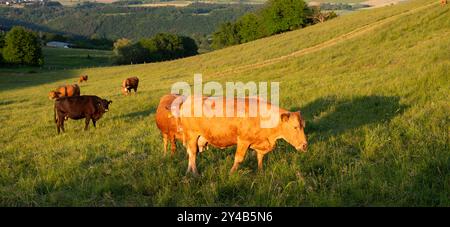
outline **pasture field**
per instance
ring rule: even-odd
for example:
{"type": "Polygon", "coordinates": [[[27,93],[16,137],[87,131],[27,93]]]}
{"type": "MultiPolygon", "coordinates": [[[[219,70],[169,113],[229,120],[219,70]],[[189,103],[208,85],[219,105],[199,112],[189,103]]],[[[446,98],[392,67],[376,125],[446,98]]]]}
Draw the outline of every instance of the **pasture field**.
{"type": "Polygon", "coordinates": [[[44,57],[45,66],[39,67],[22,66],[16,67],[5,67],[0,70],[0,75],[4,76],[8,76],[8,73],[24,73],[49,72],[55,70],[64,70],[85,68],[92,67],[101,67],[108,66],[112,65],[113,61],[113,51],[101,50],[65,48],[58,48],[44,47],[42,50],[44,57]]]}
{"type": "Polygon", "coordinates": [[[450,206],[449,94],[450,82],[450,6],[442,7],[434,0],[414,0],[406,3],[348,14],[318,25],[193,57],[166,62],[136,65],[47,71],[30,74],[6,72],[0,74],[0,206],[450,206]],[[264,171],[258,172],[255,154],[250,150],[236,174],[228,175],[234,159],[234,147],[223,150],[211,148],[197,156],[197,166],[201,177],[186,175],[187,155],[180,143],[175,157],[163,156],[162,139],[154,121],[154,114],[160,97],[169,92],[172,84],[179,81],[192,83],[194,73],[202,73],[204,81],[217,81],[223,83],[230,81],[280,81],[280,106],[290,110],[301,110],[306,119],[306,131],[309,141],[308,153],[300,153],[284,141],[279,141],[276,148],[264,158],[264,171]],[[65,134],[57,135],[53,115],[53,102],[47,99],[47,92],[60,84],[71,83],[81,74],[89,74],[89,82],[81,84],[81,94],[94,94],[113,101],[109,110],[97,124],[97,128],[82,132],[84,121],[67,121],[65,134]],[[140,84],[138,94],[125,97],[120,94],[120,81],[129,76],[139,76],[140,84]]]}

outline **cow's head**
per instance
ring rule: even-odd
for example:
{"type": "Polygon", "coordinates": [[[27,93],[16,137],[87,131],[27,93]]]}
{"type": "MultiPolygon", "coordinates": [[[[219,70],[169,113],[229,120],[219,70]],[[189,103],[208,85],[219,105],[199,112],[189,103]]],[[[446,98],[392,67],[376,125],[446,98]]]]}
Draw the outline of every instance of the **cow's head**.
{"type": "Polygon", "coordinates": [[[48,97],[50,100],[55,99],[60,97],[61,93],[58,91],[50,91],[48,95],[48,97]]]}
{"type": "Polygon", "coordinates": [[[122,87],[122,92],[125,96],[128,95],[128,88],[126,87],[122,87]]]}
{"type": "Polygon", "coordinates": [[[281,134],[284,139],[298,150],[306,152],[307,146],[307,140],[306,136],[304,132],[305,125],[305,121],[302,116],[300,112],[287,112],[281,114],[281,134]]]}
{"type": "Polygon", "coordinates": [[[112,102],[112,101],[104,99],[101,99],[99,103],[98,104],[99,107],[101,111],[106,112],[110,111],[109,110],[109,104],[113,103],[112,102]]]}

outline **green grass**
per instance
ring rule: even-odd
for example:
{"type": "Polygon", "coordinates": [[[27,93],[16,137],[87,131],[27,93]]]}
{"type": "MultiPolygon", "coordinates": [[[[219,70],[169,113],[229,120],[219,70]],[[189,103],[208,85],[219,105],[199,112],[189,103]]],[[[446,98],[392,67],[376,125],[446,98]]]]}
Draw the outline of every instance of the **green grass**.
{"type": "Polygon", "coordinates": [[[450,206],[450,154],[449,143],[450,7],[440,7],[435,0],[424,0],[349,14],[322,24],[229,48],[180,60],[151,64],[14,74],[2,73],[0,79],[0,205],[9,206],[301,206],[450,206]],[[233,163],[234,148],[208,150],[198,156],[198,166],[201,176],[197,178],[185,175],[187,164],[186,152],[180,145],[174,158],[162,155],[162,140],[154,121],[154,112],[160,96],[169,92],[171,84],[178,81],[192,82],[194,73],[202,73],[206,81],[281,81],[281,107],[304,112],[307,122],[307,133],[310,143],[308,153],[300,153],[282,140],[264,160],[265,170],[258,174],[255,154],[249,151],[238,173],[233,175],[227,174],[233,163]],[[57,135],[53,119],[53,103],[46,98],[47,92],[58,85],[73,82],[81,72],[89,75],[89,81],[81,86],[81,94],[93,94],[113,100],[110,111],[98,122],[97,129],[92,128],[87,132],[82,131],[84,122],[69,120],[65,134],[57,135]],[[305,54],[286,58],[264,66],[257,64],[266,60],[283,56],[334,39],[365,25],[371,27],[360,34],[305,54]],[[127,97],[120,96],[120,81],[128,76],[139,76],[141,82],[138,94],[127,97]],[[258,65],[250,69],[220,74],[248,64],[258,65]],[[370,26],[387,18],[380,26],[370,26]],[[418,8],[430,3],[436,3],[426,8],[418,8]],[[409,13],[400,13],[416,9],[409,13]]]}

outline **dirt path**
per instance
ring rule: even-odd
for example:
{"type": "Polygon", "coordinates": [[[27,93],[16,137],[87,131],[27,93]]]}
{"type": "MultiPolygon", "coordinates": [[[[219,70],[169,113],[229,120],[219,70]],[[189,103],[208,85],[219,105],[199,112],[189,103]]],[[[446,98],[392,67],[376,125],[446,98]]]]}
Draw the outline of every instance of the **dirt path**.
{"type": "Polygon", "coordinates": [[[280,62],[293,57],[297,57],[312,53],[335,45],[353,38],[364,34],[389,22],[393,21],[400,17],[414,13],[422,10],[434,5],[438,4],[438,2],[434,2],[423,6],[406,11],[402,13],[385,18],[367,25],[363,26],[345,34],[339,36],[318,44],[313,46],[302,49],[286,55],[247,65],[239,66],[235,68],[212,74],[212,76],[221,76],[226,75],[232,73],[237,73],[266,66],[280,62]]]}
{"type": "Polygon", "coordinates": [[[400,2],[406,1],[408,0],[368,0],[360,3],[362,4],[369,5],[371,9],[372,8],[376,8],[385,6],[390,5],[396,4],[400,2]]]}

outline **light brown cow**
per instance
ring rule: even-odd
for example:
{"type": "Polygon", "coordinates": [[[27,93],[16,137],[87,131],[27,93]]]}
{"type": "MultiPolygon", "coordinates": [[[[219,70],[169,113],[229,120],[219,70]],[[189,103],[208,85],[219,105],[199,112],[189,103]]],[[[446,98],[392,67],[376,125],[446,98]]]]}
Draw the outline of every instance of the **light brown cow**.
{"type": "Polygon", "coordinates": [[[307,140],[304,131],[305,125],[305,121],[299,112],[290,112],[269,103],[261,99],[248,98],[228,100],[221,97],[216,99],[216,103],[205,105],[206,102],[204,98],[200,105],[205,109],[213,110],[221,104],[225,114],[227,102],[234,101],[234,115],[230,116],[203,116],[197,117],[193,114],[197,108],[193,103],[196,97],[190,96],[181,104],[180,111],[180,124],[183,130],[185,144],[189,157],[189,163],[187,172],[191,171],[197,176],[196,161],[197,145],[200,137],[202,141],[204,141],[213,146],[221,148],[237,145],[234,163],[230,173],[236,171],[239,165],[244,159],[247,149],[250,148],[256,151],[258,163],[258,169],[262,171],[263,163],[263,158],[265,154],[273,150],[278,139],[284,139],[298,150],[306,151],[307,145],[307,140]],[[268,108],[268,113],[263,115],[259,113],[255,115],[249,114],[249,102],[256,103],[259,108],[264,107],[268,108]],[[269,119],[276,119],[269,122],[273,122],[272,127],[262,127],[260,122],[269,119]],[[237,115],[238,103],[242,104],[245,108],[244,116],[237,115]]]}
{"type": "Polygon", "coordinates": [[[124,80],[123,79],[122,86],[122,93],[125,95],[127,95],[131,92],[132,88],[135,92],[136,94],[138,88],[139,80],[137,77],[131,77],[124,80]]]}
{"type": "Polygon", "coordinates": [[[53,90],[49,92],[48,97],[50,100],[55,99],[60,97],[75,96],[80,96],[80,87],[76,84],[72,84],[74,85],[67,85],[58,87],[56,90],[53,90]]]}
{"type": "MultiPolygon", "coordinates": [[[[171,112],[171,105],[178,97],[180,105],[185,97],[180,95],[172,94],[168,95],[164,95],[161,99],[156,111],[156,122],[157,126],[160,130],[163,137],[164,149],[164,154],[167,154],[168,142],[170,142],[171,150],[171,155],[175,155],[176,147],[175,140],[183,141],[182,129],[179,122],[179,118],[175,117],[171,112]]],[[[199,150],[201,153],[206,146],[207,148],[207,141],[202,138],[201,137],[198,141],[199,150]]]]}
{"type": "Polygon", "coordinates": [[[447,0],[441,0],[441,5],[443,6],[447,4],[447,0]]]}
{"type": "Polygon", "coordinates": [[[86,82],[87,82],[88,78],[88,75],[82,75],[81,77],[80,75],[79,82],[79,83],[86,82]]]}

